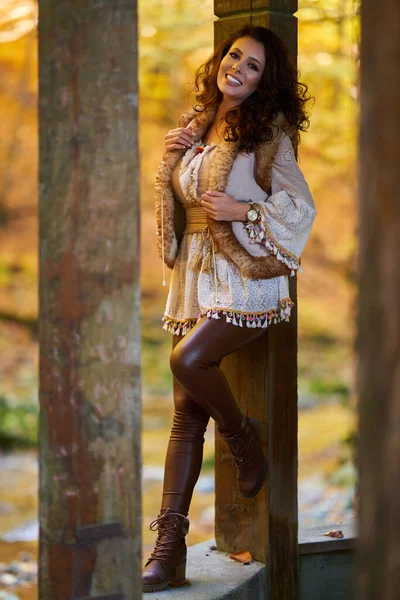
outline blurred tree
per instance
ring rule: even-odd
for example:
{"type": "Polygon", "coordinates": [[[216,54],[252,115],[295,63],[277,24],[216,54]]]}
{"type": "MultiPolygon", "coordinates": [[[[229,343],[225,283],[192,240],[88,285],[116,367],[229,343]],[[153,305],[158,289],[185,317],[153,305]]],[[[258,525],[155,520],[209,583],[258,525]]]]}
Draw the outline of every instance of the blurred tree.
{"type": "Polygon", "coordinates": [[[141,399],[140,254],[139,250],[140,198],[140,169],[138,150],[137,0],[111,2],[60,0],[39,0],[40,12],[39,27],[39,213],[40,223],[39,246],[40,349],[39,378],[40,419],[39,427],[40,545],[39,597],[43,600],[64,600],[71,598],[137,598],[140,587],[141,539],[141,399]]]}
{"type": "Polygon", "coordinates": [[[37,8],[35,0],[2,0],[0,7],[0,43],[7,43],[15,41],[35,29],[37,19],[36,18],[37,8]]]}
{"type": "MultiPolygon", "coordinates": [[[[299,330],[302,339],[307,338],[317,345],[318,360],[310,360],[310,349],[303,344],[304,360],[300,365],[303,380],[321,379],[321,373],[352,390],[350,356],[353,333],[351,305],[355,298],[355,282],[356,216],[355,211],[357,118],[358,114],[358,76],[359,0],[299,0],[299,64],[302,80],[307,82],[316,100],[312,109],[310,130],[303,137],[300,149],[300,162],[315,197],[319,214],[305,261],[307,277],[299,278],[300,310],[299,330]]],[[[143,315],[146,321],[151,314],[152,322],[145,321],[144,335],[157,336],[157,347],[163,355],[167,341],[159,329],[159,314],[164,298],[158,283],[161,266],[156,256],[153,207],[153,191],[155,170],[161,154],[163,137],[189,102],[188,93],[196,69],[213,50],[212,0],[155,0],[139,4],[139,54],[141,174],[142,220],[146,235],[142,236],[143,276],[143,315]]],[[[2,0],[0,7],[0,72],[0,110],[2,114],[2,135],[0,139],[0,191],[9,216],[8,224],[0,240],[0,314],[36,315],[35,276],[37,227],[36,214],[37,196],[36,47],[29,53],[29,70],[26,64],[26,44],[34,43],[35,5],[34,0],[2,0]],[[23,65],[30,75],[22,78],[23,65]],[[25,34],[32,31],[32,39],[25,34]]],[[[158,380],[158,390],[165,384],[166,374],[158,380]]]]}
{"type": "MultiPolygon", "coordinates": [[[[11,94],[15,98],[22,98],[25,90],[28,86],[35,49],[36,6],[33,0],[4,0],[0,6],[0,44],[9,44],[25,37],[23,48],[22,65],[20,69],[11,94]]],[[[5,154],[3,164],[9,167],[4,169],[2,180],[0,180],[0,227],[7,224],[9,212],[7,204],[7,197],[13,182],[14,176],[12,168],[19,150],[20,139],[18,135],[18,131],[22,124],[25,116],[25,105],[20,100],[17,104],[11,129],[11,134],[5,142],[5,154]]]]}
{"type": "Polygon", "coordinates": [[[365,0],[362,5],[360,160],[360,184],[359,207],[360,243],[359,262],[360,281],[357,341],[360,437],[358,451],[360,511],[355,569],[355,600],[395,600],[399,599],[400,567],[400,401],[400,307],[398,299],[400,290],[400,271],[398,259],[400,235],[400,205],[398,197],[400,182],[400,71],[398,67],[400,52],[399,26],[400,20],[400,2],[365,0]]]}
{"type": "Polygon", "coordinates": [[[348,174],[349,161],[354,162],[356,154],[358,107],[355,91],[358,75],[356,59],[358,55],[358,25],[359,21],[358,6],[354,0],[303,0],[298,11],[299,25],[299,63],[303,77],[310,85],[311,90],[316,99],[316,109],[313,113],[313,126],[310,132],[310,143],[317,145],[322,158],[329,164],[329,173],[344,177],[348,174]]]}
{"type": "Polygon", "coordinates": [[[199,5],[193,0],[155,0],[150,3],[143,2],[140,6],[140,73],[141,117],[144,121],[157,119],[161,122],[170,124],[175,121],[178,114],[187,103],[187,98],[182,97],[183,86],[192,81],[194,69],[206,55],[212,51],[212,1],[207,0],[199,5]]]}

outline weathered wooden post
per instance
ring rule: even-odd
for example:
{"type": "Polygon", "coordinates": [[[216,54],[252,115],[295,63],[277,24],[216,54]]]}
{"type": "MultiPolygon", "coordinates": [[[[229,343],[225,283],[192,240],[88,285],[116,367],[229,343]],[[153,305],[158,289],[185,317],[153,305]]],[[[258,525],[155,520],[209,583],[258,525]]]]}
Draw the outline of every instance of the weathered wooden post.
{"type": "Polygon", "coordinates": [[[358,550],[356,554],[356,600],[396,600],[399,596],[400,552],[400,343],[400,273],[399,260],[400,238],[400,69],[400,39],[398,30],[400,21],[400,4],[391,0],[364,0],[361,4],[362,24],[361,59],[361,118],[360,141],[359,230],[360,239],[359,256],[360,279],[359,284],[359,307],[357,348],[359,357],[358,378],[359,404],[359,437],[358,452],[359,486],[358,550]]]}
{"type": "MultiPolygon", "coordinates": [[[[235,482],[236,471],[226,446],[216,432],[216,501],[215,533],[218,550],[234,551],[244,548],[250,550],[254,558],[267,564],[269,573],[269,599],[274,600],[296,600],[298,596],[298,569],[297,430],[298,425],[297,404],[297,311],[295,307],[290,322],[271,326],[265,335],[243,349],[224,359],[222,367],[242,408],[265,423],[265,449],[269,465],[267,481],[262,492],[253,500],[244,499],[238,494],[235,482]]],[[[297,0],[214,0],[214,11],[219,20],[215,21],[215,44],[226,38],[229,33],[248,22],[271,28],[284,40],[289,49],[293,62],[297,62],[297,20],[293,15],[297,8],[297,0]]],[[[291,279],[291,297],[296,304],[296,277],[291,279]]]]}
{"type": "Polygon", "coordinates": [[[70,600],[75,599],[129,600],[142,597],[140,574],[141,558],[140,332],[139,309],[139,166],[138,143],[137,18],[136,0],[105,2],[95,0],[79,3],[69,0],[39,0],[40,262],[40,600],[70,600]]]}

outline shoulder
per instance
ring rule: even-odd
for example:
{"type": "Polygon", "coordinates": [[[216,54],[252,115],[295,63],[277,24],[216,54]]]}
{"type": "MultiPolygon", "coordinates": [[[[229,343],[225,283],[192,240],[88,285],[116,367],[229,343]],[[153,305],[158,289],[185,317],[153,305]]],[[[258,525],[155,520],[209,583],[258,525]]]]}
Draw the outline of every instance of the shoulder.
{"type": "Polygon", "coordinates": [[[279,148],[281,147],[285,149],[289,148],[290,149],[295,152],[297,148],[298,140],[298,133],[297,129],[288,122],[284,113],[280,111],[274,120],[273,124],[277,130],[276,138],[275,138],[277,142],[276,147],[279,148]]]}
{"type": "Polygon", "coordinates": [[[288,165],[293,162],[293,168],[297,165],[295,158],[295,153],[292,140],[297,139],[297,132],[292,131],[287,127],[287,123],[283,113],[279,113],[278,118],[273,122],[276,128],[276,132],[272,140],[263,142],[256,146],[255,155],[255,166],[254,170],[256,181],[263,189],[268,191],[270,189],[273,167],[282,164],[288,165]]]}
{"type": "Polygon", "coordinates": [[[275,158],[275,162],[285,165],[294,163],[298,162],[296,160],[294,148],[291,140],[288,134],[282,131],[280,137],[280,141],[277,150],[275,158]]]}
{"type": "Polygon", "coordinates": [[[296,156],[295,151],[297,139],[297,135],[291,136],[289,130],[279,127],[274,138],[270,141],[263,142],[257,145],[255,153],[256,160],[263,164],[268,163],[272,165],[276,161],[288,164],[297,162],[295,156],[296,156]]]}

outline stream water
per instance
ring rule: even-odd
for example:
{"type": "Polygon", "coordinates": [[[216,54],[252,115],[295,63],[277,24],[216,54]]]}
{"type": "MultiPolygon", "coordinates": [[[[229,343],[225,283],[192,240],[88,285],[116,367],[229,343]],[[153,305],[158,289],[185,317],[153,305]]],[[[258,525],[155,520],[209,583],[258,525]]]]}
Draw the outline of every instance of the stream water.
{"type": "MultiPolygon", "coordinates": [[[[39,527],[38,522],[38,451],[25,451],[0,455],[0,471],[2,475],[0,482],[0,600],[32,600],[37,598],[36,577],[39,527]]],[[[299,478],[298,493],[300,526],[321,524],[321,530],[325,531],[324,524],[353,520],[353,485],[327,485],[324,469],[338,457],[338,439],[342,439],[345,429],[336,431],[336,439],[326,438],[326,445],[308,450],[301,440],[301,432],[314,425],[309,421],[313,416],[308,410],[306,415],[299,415],[299,478]],[[310,462],[315,465],[311,471],[310,462]]],[[[167,404],[162,411],[159,405],[157,411],[146,406],[144,414],[144,427],[142,443],[143,461],[143,559],[147,558],[154,545],[156,533],[149,530],[149,523],[157,516],[160,504],[163,476],[163,464],[171,417],[170,408],[167,404]]],[[[212,468],[203,468],[194,493],[189,515],[191,523],[188,546],[214,537],[214,476],[212,468]]],[[[211,422],[205,436],[204,455],[205,465],[213,454],[214,428],[211,422]]],[[[338,411],[338,422],[346,422],[343,406],[331,409],[338,411]]]]}

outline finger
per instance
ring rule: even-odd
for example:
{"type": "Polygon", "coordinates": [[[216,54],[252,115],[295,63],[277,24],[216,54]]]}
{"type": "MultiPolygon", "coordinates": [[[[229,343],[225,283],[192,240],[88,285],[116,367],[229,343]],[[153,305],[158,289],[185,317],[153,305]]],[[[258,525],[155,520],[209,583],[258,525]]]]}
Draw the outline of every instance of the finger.
{"type": "Polygon", "coordinates": [[[167,145],[166,146],[167,150],[186,150],[187,148],[185,145],[176,143],[171,143],[167,145]]]}
{"type": "Polygon", "coordinates": [[[193,142],[181,137],[182,138],[177,139],[176,141],[179,143],[181,143],[190,148],[191,147],[193,146],[193,142]]]}
{"type": "Polygon", "coordinates": [[[187,141],[186,139],[179,136],[173,140],[171,140],[175,143],[178,143],[185,147],[185,148],[189,148],[192,146],[192,142],[187,141]]]}
{"type": "Polygon", "coordinates": [[[190,127],[186,127],[188,128],[182,128],[181,131],[186,134],[188,134],[191,138],[194,134],[194,132],[192,128],[190,127]]]}
{"type": "Polygon", "coordinates": [[[182,140],[180,136],[169,139],[166,143],[175,144],[179,144],[181,147],[188,148],[192,146],[192,143],[189,143],[187,140],[183,139],[182,140]]]}
{"type": "Polygon", "coordinates": [[[179,136],[181,132],[180,129],[171,129],[173,130],[169,130],[165,136],[165,139],[168,140],[174,139],[178,136],[179,136]]]}
{"type": "Polygon", "coordinates": [[[215,210],[215,203],[209,200],[205,199],[201,201],[201,205],[210,209],[215,210]]]}
{"type": "Polygon", "coordinates": [[[215,203],[216,201],[216,200],[215,196],[209,193],[206,192],[203,194],[204,198],[208,201],[215,203]]]}
{"type": "Polygon", "coordinates": [[[185,138],[187,141],[192,142],[192,138],[194,134],[192,131],[192,130],[186,128],[182,128],[179,133],[181,137],[185,138]]]}
{"type": "Polygon", "coordinates": [[[168,142],[184,144],[189,148],[192,144],[191,137],[187,134],[182,133],[180,130],[171,130],[166,134],[165,139],[166,143],[168,142]]]}
{"type": "Polygon", "coordinates": [[[211,208],[205,208],[205,209],[207,213],[212,219],[217,220],[217,215],[216,211],[211,208]]]}
{"type": "Polygon", "coordinates": [[[193,144],[192,140],[190,136],[184,133],[181,133],[177,138],[177,140],[181,141],[181,142],[191,146],[193,144]]]}
{"type": "Polygon", "coordinates": [[[215,204],[207,203],[202,204],[203,208],[204,208],[209,216],[215,220],[224,220],[223,214],[219,214],[219,213],[216,209],[215,204]]]}
{"type": "Polygon", "coordinates": [[[209,214],[214,213],[214,210],[212,206],[208,204],[204,203],[202,203],[202,206],[207,213],[209,214]]]}
{"type": "Polygon", "coordinates": [[[179,135],[182,133],[184,133],[191,137],[194,133],[191,129],[187,128],[180,127],[178,128],[172,129],[167,132],[166,136],[170,136],[171,137],[179,135]]]}

